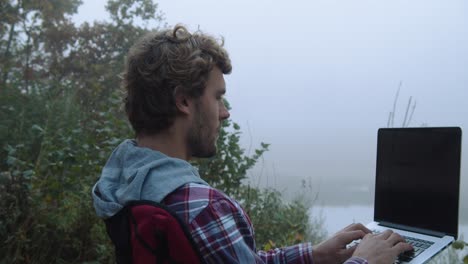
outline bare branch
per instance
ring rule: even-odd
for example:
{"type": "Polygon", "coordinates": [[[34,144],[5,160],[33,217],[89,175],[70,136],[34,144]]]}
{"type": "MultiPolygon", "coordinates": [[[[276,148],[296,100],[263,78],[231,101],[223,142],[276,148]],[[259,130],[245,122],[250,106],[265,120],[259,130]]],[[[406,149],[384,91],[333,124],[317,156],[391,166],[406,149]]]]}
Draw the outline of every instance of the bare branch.
{"type": "Polygon", "coordinates": [[[404,118],[403,122],[402,127],[405,127],[409,124],[406,124],[407,116],[408,116],[408,112],[410,108],[412,99],[412,96],[410,96],[409,99],[406,109],[404,118]]]}
{"type": "Polygon", "coordinates": [[[390,124],[391,122],[391,127],[395,126],[394,125],[394,119],[396,112],[396,106],[398,99],[400,90],[402,85],[402,81],[400,81],[399,85],[395,98],[393,106],[392,116],[391,120],[390,124]]]}
{"type": "Polygon", "coordinates": [[[390,127],[390,123],[392,119],[392,116],[393,112],[389,112],[389,114],[387,122],[387,127],[390,127]]]}
{"type": "Polygon", "coordinates": [[[408,122],[408,126],[410,124],[412,117],[416,107],[416,101],[414,101],[413,107],[412,107],[409,118],[408,122]]]}

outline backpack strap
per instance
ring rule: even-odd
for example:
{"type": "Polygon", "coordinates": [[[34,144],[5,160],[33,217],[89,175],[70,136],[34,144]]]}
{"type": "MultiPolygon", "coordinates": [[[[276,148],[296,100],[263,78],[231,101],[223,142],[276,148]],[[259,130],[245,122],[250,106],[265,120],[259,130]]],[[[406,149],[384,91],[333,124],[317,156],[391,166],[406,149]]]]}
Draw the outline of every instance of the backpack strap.
{"type": "Polygon", "coordinates": [[[106,226],[106,230],[109,237],[113,243],[115,251],[116,263],[119,264],[132,264],[132,249],[130,241],[131,234],[130,229],[128,222],[128,217],[127,217],[129,209],[128,207],[124,207],[115,215],[109,218],[104,220],[106,226]]]}

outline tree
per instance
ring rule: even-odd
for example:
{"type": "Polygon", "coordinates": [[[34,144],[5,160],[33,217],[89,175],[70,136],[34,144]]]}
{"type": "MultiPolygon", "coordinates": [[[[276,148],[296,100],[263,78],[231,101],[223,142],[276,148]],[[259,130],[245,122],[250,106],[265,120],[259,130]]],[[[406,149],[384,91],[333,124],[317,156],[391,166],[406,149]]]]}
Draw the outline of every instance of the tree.
{"type": "Polygon", "coordinates": [[[2,53],[1,68],[1,83],[3,87],[8,84],[14,85],[25,93],[31,92],[35,87],[31,81],[36,79],[47,73],[48,67],[44,67],[44,63],[53,62],[57,55],[64,52],[67,47],[70,43],[73,31],[66,30],[72,28],[69,15],[76,13],[81,1],[77,0],[56,1],[50,0],[37,1],[31,0],[4,1],[1,4],[2,15],[0,21],[0,28],[2,53]],[[54,38],[54,34],[59,28],[61,33],[59,39],[54,38]]]}

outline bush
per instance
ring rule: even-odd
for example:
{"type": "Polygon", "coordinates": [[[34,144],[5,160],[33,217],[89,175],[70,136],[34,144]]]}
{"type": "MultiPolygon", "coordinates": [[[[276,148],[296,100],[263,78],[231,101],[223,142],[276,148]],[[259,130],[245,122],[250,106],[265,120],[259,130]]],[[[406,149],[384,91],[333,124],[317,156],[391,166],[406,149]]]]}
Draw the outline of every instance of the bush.
{"type": "Polygon", "coordinates": [[[277,247],[293,245],[298,243],[311,242],[315,244],[321,241],[326,237],[326,233],[322,228],[323,219],[319,218],[314,219],[316,222],[311,221],[309,214],[312,204],[302,197],[298,197],[287,204],[279,191],[272,189],[264,189],[262,190],[243,185],[241,194],[238,198],[242,201],[255,229],[257,247],[264,250],[268,250],[277,247]]]}
{"type": "Polygon", "coordinates": [[[2,141],[1,159],[7,162],[0,165],[0,237],[1,241],[0,254],[6,263],[41,263],[80,262],[92,260],[103,261],[112,259],[113,254],[102,221],[95,216],[90,197],[90,188],[99,176],[102,165],[115,145],[117,133],[128,133],[130,130],[116,120],[112,110],[107,113],[100,113],[103,122],[89,122],[86,126],[82,126],[85,117],[77,104],[67,98],[46,101],[41,95],[23,95],[13,92],[11,97],[1,97],[2,105],[11,110],[6,118],[2,119],[5,123],[9,123],[8,128],[1,131],[2,141]]]}

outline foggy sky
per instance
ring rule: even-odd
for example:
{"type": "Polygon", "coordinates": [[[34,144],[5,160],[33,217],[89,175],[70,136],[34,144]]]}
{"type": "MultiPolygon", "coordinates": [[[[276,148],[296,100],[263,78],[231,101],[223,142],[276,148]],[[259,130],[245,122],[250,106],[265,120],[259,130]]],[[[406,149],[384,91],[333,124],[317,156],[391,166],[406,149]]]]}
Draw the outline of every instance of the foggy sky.
{"type": "MultiPolygon", "coordinates": [[[[226,77],[228,99],[232,107],[231,118],[241,126],[243,132],[242,145],[251,152],[262,142],[271,143],[270,151],[265,154],[264,159],[250,174],[252,184],[259,183],[292,192],[299,187],[302,179],[309,180],[324,200],[331,199],[326,193],[339,189],[351,189],[360,194],[362,201],[371,203],[375,172],[376,136],[378,128],[386,126],[398,86],[402,82],[394,126],[401,125],[409,96],[418,102],[410,126],[458,126],[468,130],[468,3],[462,0],[456,1],[399,0],[387,1],[364,0],[278,1],[163,0],[158,1],[169,25],[183,23],[193,30],[198,28],[215,36],[223,36],[233,63],[233,73],[226,77]]],[[[105,19],[104,1],[85,0],[74,21],[105,19]]],[[[462,155],[462,191],[468,189],[468,155],[462,155]]],[[[464,140],[461,152],[468,153],[468,142],[464,140]]],[[[468,199],[466,195],[462,200],[462,207],[468,208],[468,199]]]]}

